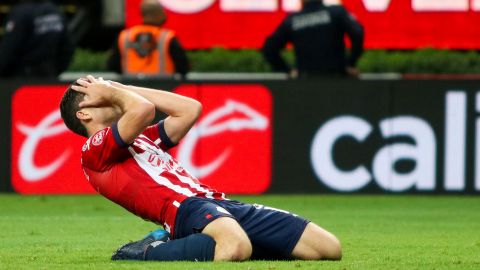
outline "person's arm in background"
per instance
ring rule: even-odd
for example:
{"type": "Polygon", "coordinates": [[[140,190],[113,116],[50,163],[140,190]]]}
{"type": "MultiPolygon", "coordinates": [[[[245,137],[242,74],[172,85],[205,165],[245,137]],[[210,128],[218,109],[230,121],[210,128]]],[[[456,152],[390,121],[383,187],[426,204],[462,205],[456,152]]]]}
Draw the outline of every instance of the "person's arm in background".
{"type": "Polygon", "coordinates": [[[347,73],[350,75],[358,75],[358,71],[356,67],[358,60],[363,53],[364,45],[364,30],[362,25],[342,6],[338,6],[338,12],[340,13],[342,25],[347,35],[351,42],[351,50],[349,58],[347,60],[347,73]]]}
{"type": "Polygon", "coordinates": [[[286,46],[289,41],[289,36],[290,30],[287,23],[285,19],[275,31],[274,33],[269,36],[266,40],[262,50],[263,55],[265,59],[271,66],[273,70],[281,72],[290,73],[291,69],[286,62],[281,56],[281,52],[286,46]]]}
{"type": "Polygon", "coordinates": [[[108,59],[107,60],[107,69],[114,72],[121,74],[122,73],[121,60],[121,55],[120,50],[118,46],[118,38],[116,38],[114,43],[110,51],[110,55],[108,59]]]}
{"type": "Polygon", "coordinates": [[[185,51],[176,37],[175,36],[170,43],[169,50],[171,56],[174,63],[176,73],[178,73],[184,76],[187,72],[188,73],[190,69],[190,65],[185,51]]]}
{"type": "Polygon", "coordinates": [[[117,82],[110,82],[114,86],[126,90],[131,91],[143,97],[155,105],[156,109],[168,115],[164,123],[165,131],[172,143],[176,144],[186,135],[200,115],[202,110],[202,106],[201,103],[193,99],[165,91],[140,87],[123,85],[117,82]]]}
{"type": "Polygon", "coordinates": [[[14,8],[9,16],[6,26],[6,31],[2,41],[0,45],[0,76],[6,76],[10,75],[13,70],[12,66],[16,59],[18,58],[18,54],[23,46],[22,45],[27,36],[29,32],[28,30],[29,24],[27,15],[23,13],[19,8],[14,8]]]}
{"type": "Polygon", "coordinates": [[[73,43],[65,23],[65,29],[63,33],[61,38],[60,45],[59,57],[57,63],[57,69],[59,73],[61,73],[65,71],[69,66],[71,62],[75,49],[75,47],[73,43]]]}

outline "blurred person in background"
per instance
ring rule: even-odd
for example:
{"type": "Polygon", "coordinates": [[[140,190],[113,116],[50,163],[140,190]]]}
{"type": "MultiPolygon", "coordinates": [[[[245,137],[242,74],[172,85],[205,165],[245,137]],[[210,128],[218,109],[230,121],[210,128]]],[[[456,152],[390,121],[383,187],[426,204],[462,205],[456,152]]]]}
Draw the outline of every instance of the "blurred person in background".
{"type": "Polygon", "coordinates": [[[68,67],[74,51],[74,47],[67,31],[67,27],[63,17],[56,5],[47,0],[25,0],[13,7],[6,24],[6,32],[0,45],[0,77],[17,77],[21,76],[42,77],[56,77],[68,67]]]}
{"type": "Polygon", "coordinates": [[[185,51],[176,37],[174,32],[163,27],[167,17],[163,8],[158,0],[143,0],[141,4],[141,9],[143,20],[143,24],[122,31],[119,36],[117,44],[114,46],[113,53],[108,61],[108,66],[110,70],[127,75],[136,76],[140,75],[149,76],[171,76],[176,73],[184,75],[189,71],[189,63],[185,51]]]}
{"type": "Polygon", "coordinates": [[[274,71],[289,73],[291,77],[308,77],[322,75],[358,76],[356,64],[363,51],[364,32],[362,27],[357,20],[341,5],[325,6],[322,0],[303,0],[303,9],[287,17],[280,25],[273,34],[268,37],[262,49],[263,55],[274,71]],[[292,69],[280,55],[281,50],[285,48],[288,43],[292,43],[296,59],[297,69],[292,69]],[[351,42],[351,52],[348,58],[346,55],[345,34],[347,34],[351,42]]]}

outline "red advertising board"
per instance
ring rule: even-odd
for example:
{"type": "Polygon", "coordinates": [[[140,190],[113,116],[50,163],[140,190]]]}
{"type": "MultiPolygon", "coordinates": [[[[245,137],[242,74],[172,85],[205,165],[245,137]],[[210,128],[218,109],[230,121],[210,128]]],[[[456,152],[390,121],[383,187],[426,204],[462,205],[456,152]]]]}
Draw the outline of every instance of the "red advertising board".
{"type": "Polygon", "coordinates": [[[85,139],[70,132],[64,125],[60,115],[59,103],[67,86],[24,86],[16,91],[12,101],[12,127],[11,180],[14,191],[24,194],[53,194],[76,193],[93,193],[93,190],[85,179],[80,163],[81,149],[85,139]]]}
{"type": "MultiPolygon", "coordinates": [[[[203,114],[191,132],[173,152],[179,161],[199,177],[201,181],[223,192],[243,194],[256,194],[264,192],[269,188],[271,180],[271,127],[272,99],[268,90],[262,86],[254,85],[215,85],[187,86],[176,88],[177,93],[198,98],[203,104],[203,114]]],[[[80,164],[81,148],[86,139],[72,133],[63,124],[58,107],[66,86],[24,86],[16,91],[12,101],[12,125],[11,180],[14,191],[24,194],[50,194],[95,193],[85,178],[80,164]]]]}
{"type": "Polygon", "coordinates": [[[195,126],[174,150],[174,155],[181,164],[200,179],[204,183],[227,193],[256,194],[265,192],[270,185],[271,178],[272,134],[272,98],[268,89],[260,85],[188,85],[175,89],[176,93],[198,99],[203,105],[203,113],[195,126]]]}
{"type": "MultiPolygon", "coordinates": [[[[413,49],[427,47],[461,49],[480,49],[480,36],[476,27],[480,22],[480,0],[342,0],[343,4],[353,13],[364,26],[366,33],[366,47],[373,49],[413,49]]],[[[159,0],[166,8],[169,17],[166,26],[176,31],[184,46],[191,49],[218,47],[235,48],[260,48],[266,38],[289,12],[296,10],[300,7],[300,0],[159,0]]],[[[128,27],[142,22],[138,5],[142,0],[127,0],[126,13],[128,27]]],[[[339,0],[324,0],[330,4],[339,0]]]]}

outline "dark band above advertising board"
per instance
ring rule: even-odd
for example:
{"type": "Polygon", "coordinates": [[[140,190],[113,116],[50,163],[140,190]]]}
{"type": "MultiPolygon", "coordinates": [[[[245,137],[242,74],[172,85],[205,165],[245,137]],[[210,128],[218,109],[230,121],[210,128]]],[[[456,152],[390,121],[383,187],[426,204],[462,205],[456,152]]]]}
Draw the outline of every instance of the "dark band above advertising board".
{"type": "MultiPolygon", "coordinates": [[[[425,48],[480,49],[480,37],[476,26],[480,23],[480,0],[327,0],[323,1],[327,4],[337,4],[341,3],[365,26],[365,47],[372,49],[406,49],[425,48]]],[[[159,0],[165,8],[168,14],[166,26],[176,32],[184,46],[189,49],[199,49],[216,47],[235,48],[260,48],[266,38],[280,23],[287,14],[299,10],[301,6],[301,0],[159,0]]],[[[126,5],[127,26],[135,25],[142,22],[140,11],[140,0],[127,0],[126,5]]]]}

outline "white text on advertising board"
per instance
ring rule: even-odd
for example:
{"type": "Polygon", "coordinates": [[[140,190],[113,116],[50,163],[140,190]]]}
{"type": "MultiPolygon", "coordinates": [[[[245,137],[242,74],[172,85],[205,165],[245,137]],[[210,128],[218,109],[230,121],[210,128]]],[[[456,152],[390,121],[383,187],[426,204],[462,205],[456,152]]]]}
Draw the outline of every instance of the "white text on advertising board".
{"type": "MultiPolygon", "coordinates": [[[[301,0],[285,0],[281,1],[275,0],[219,0],[220,9],[225,12],[274,12],[281,9],[287,12],[296,11],[300,9],[301,5],[301,0]]],[[[480,11],[480,0],[411,0],[412,10],[419,12],[445,11],[454,12],[465,12],[471,10],[480,11]]],[[[174,12],[188,14],[201,12],[211,7],[217,0],[199,0],[195,1],[187,0],[159,0],[165,7],[174,12]]],[[[375,12],[385,12],[393,1],[405,1],[403,0],[362,0],[363,4],[368,11],[375,12]]],[[[342,1],[336,0],[323,0],[327,4],[338,4],[342,1]]]]}
{"type": "MultiPolygon", "coordinates": [[[[351,115],[343,115],[329,120],[319,128],[314,137],[310,154],[313,170],[320,181],[333,190],[350,192],[362,189],[374,180],[380,188],[388,191],[401,192],[411,189],[422,191],[432,191],[436,189],[437,139],[431,125],[423,119],[413,116],[402,115],[384,119],[378,124],[382,137],[386,140],[398,137],[408,137],[413,143],[390,143],[378,150],[372,160],[371,171],[363,164],[359,164],[356,168],[347,171],[338,168],[334,159],[333,150],[336,144],[343,138],[351,138],[360,143],[364,142],[372,133],[374,126],[363,118],[351,115]],[[415,168],[407,173],[400,173],[395,170],[395,163],[401,160],[411,160],[415,162],[415,168]]],[[[467,106],[467,96],[465,92],[457,91],[451,91],[446,94],[445,103],[445,114],[444,169],[443,189],[447,191],[464,191],[466,187],[466,172],[467,106]]],[[[477,119],[475,130],[475,190],[480,191],[480,119],[477,119]]],[[[476,99],[477,112],[480,111],[480,92],[476,99]]]]}

